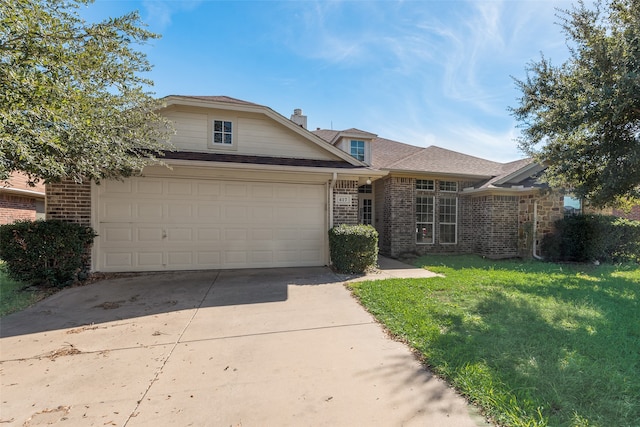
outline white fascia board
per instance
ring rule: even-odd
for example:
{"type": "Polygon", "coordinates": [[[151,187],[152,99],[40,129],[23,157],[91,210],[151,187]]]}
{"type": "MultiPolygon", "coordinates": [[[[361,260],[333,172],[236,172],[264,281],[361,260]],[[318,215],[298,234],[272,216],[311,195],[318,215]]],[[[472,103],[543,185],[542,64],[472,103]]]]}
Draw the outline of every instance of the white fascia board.
{"type": "Polygon", "coordinates": [[[387,171],[395,175],[410,176],[431,176],[438,177],[440,176],[449,178],[472,179],[489,179],[494,176],[465,174],[453,173],[439,172],[420,170],[389,169],[383,168],[380,170],[387,171]]]}
{"type": "Polygon", "coordinates": [[[487,193],[509,195],[515,195],[524,193],[528,193],[540,191],[540,188],[534,187],[513,188],[497,187],[489,186],[489,187],[473,189],[468,190],[464,190],[459,193],[460,195],[475,194],[487,193]]]}
{"type": "Polygon", "coordinates": [[[0,193],[5,193],[14,194],[18,195],[44,199],[46,194],[43,192],[31,190],[14,188],[12,187],[0,187],[0,193]]]}
{"type": "Polygon", "coordinates": [[[545,167],[535,162],[532,162],[522,168],[517,170],[506,176],[500,179],[495,181],[494,184],[499,184],[497,185],[503,184],[508,182],[512,179],[520,175],[526,175],[527,177],[544,169],[545,167]]]}
{"type": "Polygon", "coordinates": [[[268,107],[259,105],[236,104],[232,103],[197,99],[173,95],[164,98],[166,106],[175,105],[182,105],[206,108],[217,108],[226,110],[261,113],[281,124],[323,149],[355,166],[367,166],[364,162],[360,162],[347,153],[328,143],[318,136],[300,126],[268,107]]]}

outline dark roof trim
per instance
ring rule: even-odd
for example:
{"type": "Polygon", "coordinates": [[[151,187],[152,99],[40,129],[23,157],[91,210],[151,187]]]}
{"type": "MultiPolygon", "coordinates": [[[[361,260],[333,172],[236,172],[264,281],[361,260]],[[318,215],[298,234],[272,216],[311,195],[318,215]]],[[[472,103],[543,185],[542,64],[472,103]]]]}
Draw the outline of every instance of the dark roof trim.
{"type": "Polygon", "coordinates": [[[173,152],[167,151],[163,159],[170,160],[184,160],[249,164],[267,165],[290,166],[309,167],[330,168],[353,169],[364,169],[364,166],[355,166],[345,161],[340,161],[275,157],[240,155],[236,154],[218,153],[184,152],[186,151],[173,152]]]}

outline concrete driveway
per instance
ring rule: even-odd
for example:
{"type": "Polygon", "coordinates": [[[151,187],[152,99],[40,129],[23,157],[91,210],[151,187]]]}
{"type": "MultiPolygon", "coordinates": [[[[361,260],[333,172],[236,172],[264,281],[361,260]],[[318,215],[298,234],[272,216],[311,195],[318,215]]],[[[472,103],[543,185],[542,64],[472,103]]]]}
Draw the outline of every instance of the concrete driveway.
{"type": "MultiPolygon", "coordinates": [[[[70,426],[353,426],[357,425],[478,427],[488,425],[463,399],[424,369],[404,345],[388,338],[371,316],[353,299],[343,285],[344,278],[325,268],[279,269],[161,273],[115,278],[76,288],[67,289],[26,310],[0,319],[0,425],[23,426],[59,425],[70,426]]],[[[403,269],[395,265],[396,274],[403,269]]]]}

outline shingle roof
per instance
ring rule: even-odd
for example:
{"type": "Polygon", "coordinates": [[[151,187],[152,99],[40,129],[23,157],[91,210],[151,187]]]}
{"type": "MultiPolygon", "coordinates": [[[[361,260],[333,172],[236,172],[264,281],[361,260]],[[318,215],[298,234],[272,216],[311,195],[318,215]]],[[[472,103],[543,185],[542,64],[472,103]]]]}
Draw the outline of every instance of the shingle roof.
{"type": "Polygon", "coordinates": [[[392,164],[417,153],[423,150],[423,148],[383,138],[375,138],[372,142],[372,167],[379,169],[383,169],[392,164]]]}
{"type": "Polygon", "coordinates": [[[312,133],[329,143],[331,143],[335,138],[341,131],[322,129],[319,129],[312,131],[312,133]]]}
{"type": "Polygon", "coordinates": [[[496,182],[524,168],[534,162],[530,158],[522,159],[507,163],[502,163],[468,155],[436,146],[419,147],[379,137],[373,134],[353,128],[342,131],[319,129],[312,132],[328,142],[332,142],[341,135],[359,132],[372,137],[371,166],[377,169],[396,171],[408,171],[438,174],[485,177],[486,181],[480,187],[485,188],[491,186],[496,182]]]}
{"type": "Polygon", "coordinates": [[[500,174],[502,171],[502,164],[497,162],[487,160],[472,156],[435,146],[429,146],[416,153],[385,166],[382,168],[393,170],[426,171],[436,173],[443,173],[460,175],[493,176],[500,174]]]}
{"type": "Polygon", "coordinates": [[[207,101],[220,102],[224,103],[245,105],[262,106],[262,105],[230,97],[226,96],[204,96],[182,95],[169,95],[184,98],[195,99],[207,101]]]}

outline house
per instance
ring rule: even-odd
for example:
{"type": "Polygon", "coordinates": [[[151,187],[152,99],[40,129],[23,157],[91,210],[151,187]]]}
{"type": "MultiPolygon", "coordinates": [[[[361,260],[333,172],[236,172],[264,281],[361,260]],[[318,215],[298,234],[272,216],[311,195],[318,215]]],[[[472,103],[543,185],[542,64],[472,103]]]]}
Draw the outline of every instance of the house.
{"type": "Polygon", "coordinates": [[[434,146],[422,148],[378,137],[374,134],[355,129],[340,131],[317,129],[314,133],[333,145],[340,147],[387,175],[368,186],[359,186],[360,214],[360,222],[371,223],[379,232],[381,253],[393,257],[434,253],[473,253],[493,258],[538,256],[541,237],[552,230],[553,223],[563,216],[563,195],[548,190],[535,181],[544,168],[528,159],[505,163],[494,162],[434,146]]]}
{"type": "Polygon", "coordinates": [[[45,215],[45,189],[42,183],[30,185],[28,177],[24,174],[20,173],[13,173],[7,182],[0,182],[0,224],[6,224],[11,223],[17,220],[27,220],[44,219],[45,215]]]}
{"type": "Polygon", "coordinates": [[[171,141],[177,150],[166,152],[165,165],[145,167],[141,175],[120,181],[78,184],[68,181],[47,185],[47,216],[90,225],[99,233],[92,248],[92,270],[108,272],[308,266],[329,264],[327,229],[339,224],[371,223],[379,230],[381,253],[395,257],[408,253],[476,253],[490,257],[535,256],[534,241],[549,230],[555,217],[562,214],[562,197],[544,191],[534,180],[541,168],[527,160],[502,164],[435,147],[423,148],[388,140],[358,129],[307,131],[306,118],[299,109],[288,119],[265,106],[223,96],[167,96],[161,113],[172,121],[177,132],[171,141]]]}

